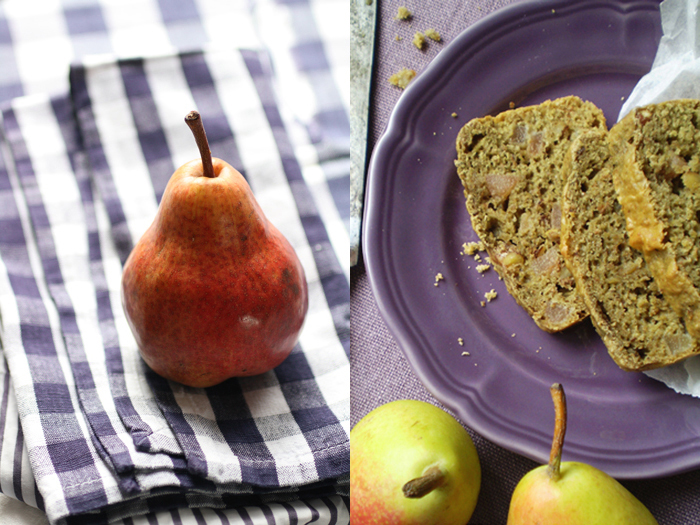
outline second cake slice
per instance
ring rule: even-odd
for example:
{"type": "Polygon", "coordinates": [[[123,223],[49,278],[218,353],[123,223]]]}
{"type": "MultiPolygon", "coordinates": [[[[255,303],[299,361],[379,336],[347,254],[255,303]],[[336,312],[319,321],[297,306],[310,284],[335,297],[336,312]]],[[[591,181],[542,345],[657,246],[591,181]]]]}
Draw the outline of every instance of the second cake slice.
{"type": "Polygon", "coordinates": [[[654,278],[643,253],[630,246],[626,225],[626,218],[618,201],[612,177],[625,168],[623,158],[619,156],[621,143],[617,131],[610,136],[602,131],[591,131],[581,134],[573,143],[565,165],[567,179],[562,202],[562,252],[575,278],[578,290],[588,307],[592,321],[614,361],[625,370],[640,371],[670,364],[700,351],[698,343],[688,332],[681,317],[671,306],[654,278]]]}

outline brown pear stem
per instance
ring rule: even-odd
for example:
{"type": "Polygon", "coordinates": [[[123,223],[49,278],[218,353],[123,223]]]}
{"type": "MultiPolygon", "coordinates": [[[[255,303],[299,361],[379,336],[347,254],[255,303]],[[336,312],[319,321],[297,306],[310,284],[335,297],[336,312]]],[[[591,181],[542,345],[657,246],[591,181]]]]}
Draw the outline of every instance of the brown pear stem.
{"type": "Polygon", "coordinates": [[[194,110],[186,115],[185,120],[192,132],[201,155],[203,167],[204,175],[209,178],[214,178],[215,176],[211,154],[206,134],[200,114],[194,110]]]}
{"type": "Polygon", "coordinates": [[[555,421],[554,434],[548,466],[546,470],[551,479],[555,481],[561,477],[560,467],[563,447],[567,423],[567,411],[566,400],[563,385],[556,383],[550,387],[550,391],[555,409],[555,421]]]}
{"type": "Polygon", "coordinates": [[[422,476],[409,481],[402,487],[403,493],[406,498],[421,498],[440,486],[446,481],[445,474],[439,466],[433,466],[424,471],[422,476]]]}

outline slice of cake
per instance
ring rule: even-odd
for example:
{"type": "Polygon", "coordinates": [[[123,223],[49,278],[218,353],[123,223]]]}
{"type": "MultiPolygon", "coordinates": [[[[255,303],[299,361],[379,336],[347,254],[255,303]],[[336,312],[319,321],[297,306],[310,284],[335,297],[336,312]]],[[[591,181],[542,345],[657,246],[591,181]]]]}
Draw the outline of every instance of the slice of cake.
{"type": "Polygon", "coordinates": [[[562,201],[562,228],[561,251],[576,281],[576,286],[590,313],[591,320],[615,362],[625,370],[638,371],[670,364],[700,351],[698,343],[686,330],[683,320],[665,299],[653,277],[642,253],[630,246],[626,228],[626,218],[617,199],[613,182],[616,160],[609,146],[608,134],[602,131],[590,131],[581,134],[573,143],[564,166],[567,178],[562,201]]]}
{"type": "Polygon", "coordinates": [[[561,217],[560,199],[564,183],[562,164],[572,141],[584,130],[593,129],[607,130],[604,115],[596,106],[577,97],[567,97],[540,104],[506,111],[494,117],[489,116],[472,120],[461,129],[456,142],[458,157],[455,164],[464,188],[466,203],[474,230],[483,242],[494,267],[502,277],[510,294],[532,317],[539,327],[550,332],[557,332],[579,322],[588,315],[582,299],[576,292],[574,279],[564,262],[559,249],[561,217]]]}
{"type": "Polygon", "coordinates": [[[666,300],[681,318],[689,334],[700,340],[700,260],[699,256],[700,218],[700,100],[680,99],[634,109],[611,130],[611,137],[620,158],[619,167],[615,170],[614,179],[619,199],[626,217],[626,223],[631,245],[644,253],[649,268],[666,300]]]}

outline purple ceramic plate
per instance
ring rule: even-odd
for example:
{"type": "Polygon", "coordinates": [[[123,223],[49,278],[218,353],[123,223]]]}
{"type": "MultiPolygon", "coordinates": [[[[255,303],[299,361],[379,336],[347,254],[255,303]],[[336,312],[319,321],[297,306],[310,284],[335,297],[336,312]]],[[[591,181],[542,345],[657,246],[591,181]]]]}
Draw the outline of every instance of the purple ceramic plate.
{"type": "Polygon", "coordinates": [[[563,459],[588,462],[619,478],[648,478],[679,473],[700,466],[700,399],[680,395],[642,374],[623,372],[614,364],[589,321],[558,335],[543,333],[509,295],[493,270],[479,275],[474,258],[461,254],[462,243],[475,240],[454,166],[454,141],[461,126],[470,119],[505,110],[511,101],[520,106],[572,94],[596,103],[605,113],[610,124],[615,122],[623,99],[651,66],[661,34],[658,2],[648,0],[626,1],[526,2],[501,10],[472,26],[447,46],[400,98],[387,129],[374,151],[368,178],[363,244],[367,272],[383,317],[423,384],[475,431],[503,447],[545,463],[548,458],[554,419],[549,387],[554,381],[564,384],[569,406],[569,425],[563,459]],[[499,296],[482,308],[480,303],[492,288],[499,296]],[[434,286],[439,271],[445,278],[434,286]]]}

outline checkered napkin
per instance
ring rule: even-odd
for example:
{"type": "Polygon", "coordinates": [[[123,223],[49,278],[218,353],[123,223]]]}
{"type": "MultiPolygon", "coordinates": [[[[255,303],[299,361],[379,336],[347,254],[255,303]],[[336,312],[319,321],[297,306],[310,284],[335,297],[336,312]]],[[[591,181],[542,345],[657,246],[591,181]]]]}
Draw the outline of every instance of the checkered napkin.
{"type": "Polygon", "coordinates": [[[0,304],[3,347],[12,381],[2,373],[4,399],[16,398],[28,461],[16,454],[14,463],[30,465],[38,488],[37,503],[55,523],[107,522],[178,507],[221,509],[283,501],[287,518],[294,502],[323,497],[326,506],[342,513],[349,469],[349,297],[346,231],[332,182],[347,160],[332,119],[315,128],[300,126],[294,109],[284,110],[266,53],[228,48],[128,60],[98,59],[71,68],[71,97],[27,97],[14,100],[2,113],[6,160],[0,168],[0,304]],[[183,116],[194,107],[201,112],[213,155],[227,160],[244,174],[267,215],[294,245],[308,276],[310,307],[300,341],[288,359],[274,371],[255,377],[231,380],[210,389],[195,389],[169,382],[152,373],[140,358],[120,305],[119,291],[121,267],[134,244],[152,220],[168,179],[176,167],[199,155],[183,116]]]}

